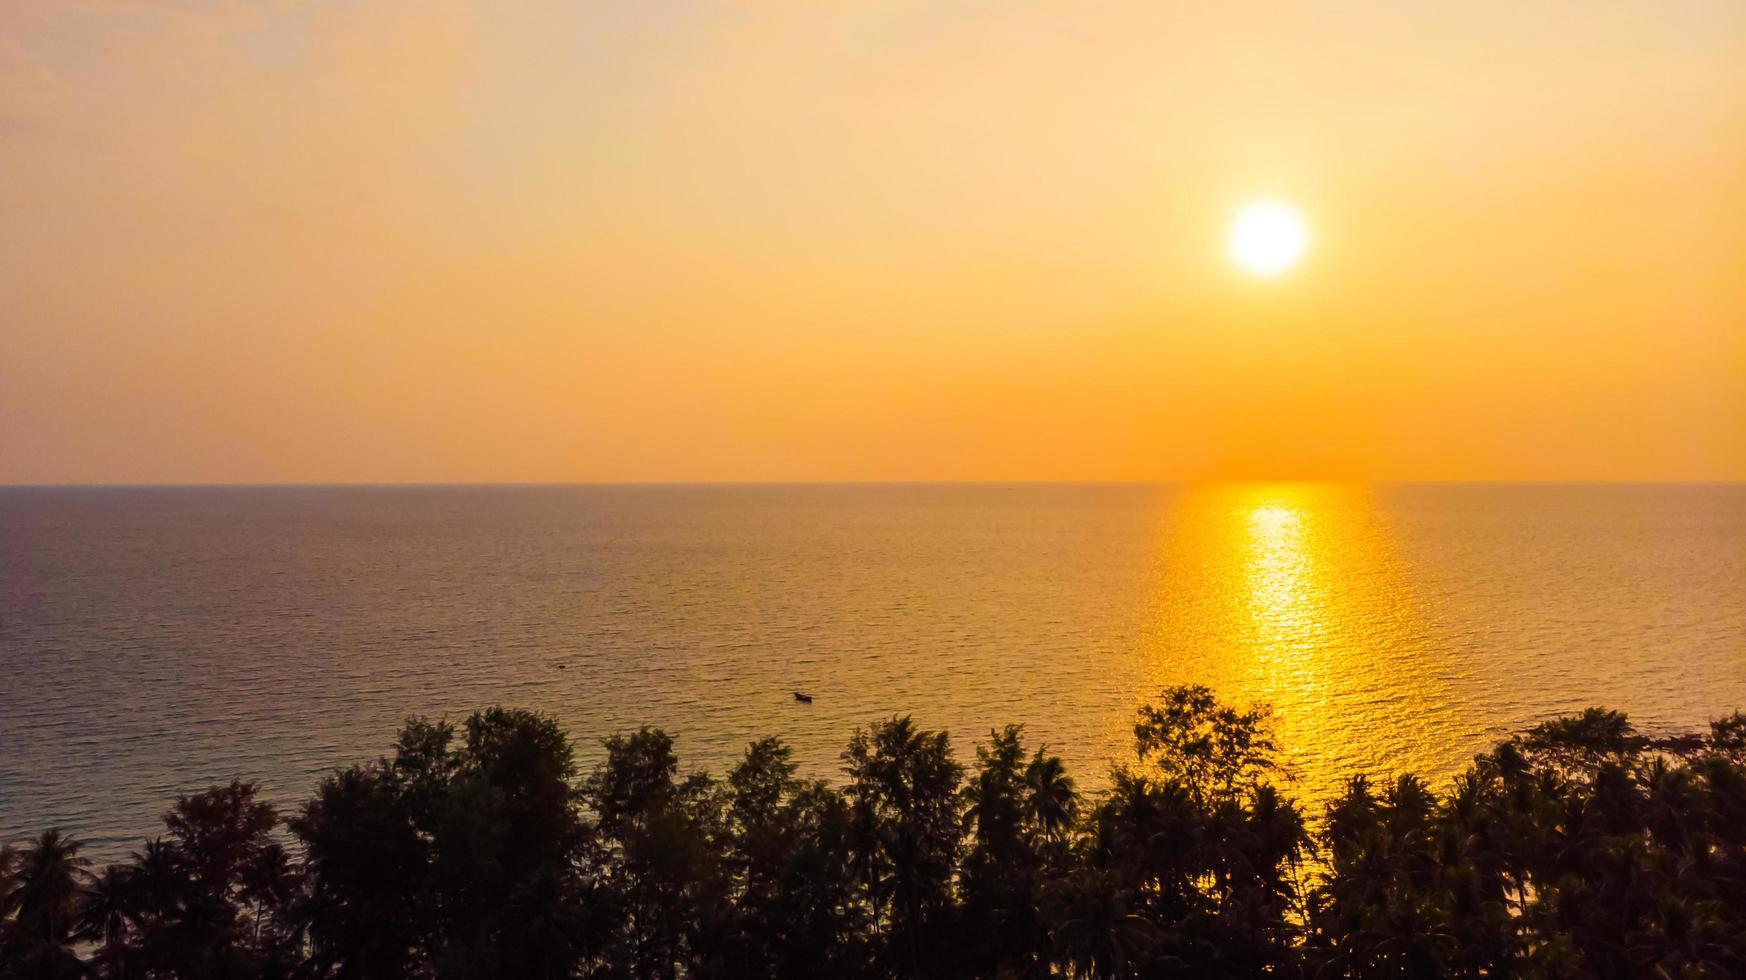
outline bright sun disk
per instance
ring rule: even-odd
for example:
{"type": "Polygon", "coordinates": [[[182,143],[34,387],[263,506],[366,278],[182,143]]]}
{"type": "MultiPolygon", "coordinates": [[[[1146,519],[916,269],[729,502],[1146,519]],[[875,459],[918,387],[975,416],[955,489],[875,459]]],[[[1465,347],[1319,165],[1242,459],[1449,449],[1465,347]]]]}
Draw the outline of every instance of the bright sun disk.
{"type": "Polygon", "coordinates": [[[1306,249],[1309,237],[1308,228],[1300,211],[1291,205],[1275,201],[1261,201],[1246,205],[1238,211],[1230,227],[1228,239],[1230,255],[1237,264],[1250,273],[1262,276],[1275,276],[1296,265],[1306,249]]]}

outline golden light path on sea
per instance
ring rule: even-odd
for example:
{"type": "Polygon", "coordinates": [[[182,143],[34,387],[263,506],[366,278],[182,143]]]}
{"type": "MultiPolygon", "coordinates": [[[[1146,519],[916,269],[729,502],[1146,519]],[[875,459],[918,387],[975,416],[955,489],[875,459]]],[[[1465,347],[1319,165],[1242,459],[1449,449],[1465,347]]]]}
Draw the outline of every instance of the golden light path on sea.
{"type": "Polygon", "coordinates": [[[1413,591],[1408,565],[1364,486],[1331,484],[1212,485],[1187,490],[1163,539],[1150,668],[1135,695],[1145,696],[1170,683],[1205,683],[1230,702],[1271,705],[1276,730],[1296,793],[1308,800],[1325,800],[1353,773],[1420,772],[1437,778],[1435,738],[1455,723],[1440,659],[1426,643],[1426,603],[1413,591]]]}

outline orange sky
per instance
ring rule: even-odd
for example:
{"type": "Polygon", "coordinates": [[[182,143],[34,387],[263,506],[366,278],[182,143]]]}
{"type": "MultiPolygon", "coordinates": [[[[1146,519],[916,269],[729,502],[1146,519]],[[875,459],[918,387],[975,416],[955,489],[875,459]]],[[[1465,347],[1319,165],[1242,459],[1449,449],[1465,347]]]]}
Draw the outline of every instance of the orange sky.
{"type": "Polygon", "coordinates": [[[384,3],[74,0],[0,5],[0,482],[204,482],[1362,478],[1387,479],[1746,479],[1746,6],[1736,2],[1254,4],[384,3]],[[1255,197],[1285,198],[1306,213],[1315,239],[1302,266],[1264,282],[1231,267],[1222,240],[1233,210],[1255,197]]]}

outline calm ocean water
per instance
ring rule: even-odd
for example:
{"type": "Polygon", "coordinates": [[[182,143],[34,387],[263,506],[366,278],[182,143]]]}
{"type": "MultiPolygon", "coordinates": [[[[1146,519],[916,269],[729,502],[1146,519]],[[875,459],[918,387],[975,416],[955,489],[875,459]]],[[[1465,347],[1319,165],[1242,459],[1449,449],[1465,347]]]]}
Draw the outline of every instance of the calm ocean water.
{"type": "Polygon", "coordinates": [[[597,736],[645,723],[676,733],[683,762],[720,772],[755,735],[788,737],[808,773],[829,776],[853,727],[899,711],[951,731],[962,757],[990,727],[1014,721],[1067,758],[1088,786],[1125,755],[1134,707],[1162,685],[1198,680],[1234,700],[1270,702],[1303,793],[1317,796],[1347,772],[1411,769],[1443,777],[1500,734],[1592,703],[1624,708],[1652,732],[1689,731],[1746,703],[1746,486],[856,486],[0,489],[0,839],[58,824],[85,837],[100,858],[137,846],[172,797],[237,775],[259,779],[276,802],[301,799],[323,771],[381,754],[406,714],[455,715],[496,702],[551,711],[573,730],[586,765],[598,757],[597,736]]]}

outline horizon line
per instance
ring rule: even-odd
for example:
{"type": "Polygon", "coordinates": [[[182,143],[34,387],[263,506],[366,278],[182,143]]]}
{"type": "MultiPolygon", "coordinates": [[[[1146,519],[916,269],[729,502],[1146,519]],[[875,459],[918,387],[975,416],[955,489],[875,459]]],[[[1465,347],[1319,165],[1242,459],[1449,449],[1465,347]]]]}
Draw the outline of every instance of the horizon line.
{"type": "Polygon", "coordinates": [[[203,489],[487,488],[780,487],[1077,486],[1162,486],[1290,484],[1436,486],[1746,486],[1746,479],[1414,479],[1233,477],[1229,478],[1143,479],[1044,479],[738,480],[410,481],[340,481],[88,482],[0,483],[0,490],[203,489]]]}

